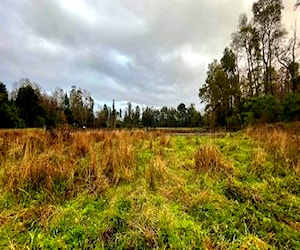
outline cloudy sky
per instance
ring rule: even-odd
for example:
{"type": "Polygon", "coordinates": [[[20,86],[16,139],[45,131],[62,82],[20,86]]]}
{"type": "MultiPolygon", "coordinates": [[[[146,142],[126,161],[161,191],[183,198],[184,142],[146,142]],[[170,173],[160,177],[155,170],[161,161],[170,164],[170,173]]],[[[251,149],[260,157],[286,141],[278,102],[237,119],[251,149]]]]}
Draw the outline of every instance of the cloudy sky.
{"type": "MultiPolygon", "coordinates": [[[[241,13],[251,13],[252,0],[85,0],[1,0],[0,9],[0,80],[11,90],[14,82],[26,77],[37,83],[46,91],[52,91],[57,87],[69,90],[72,85],[86,89],[98,103],[110,103],[113,98],[118,102],[130,102],[159,107],[164,105],[176,107],[180,102],[199,104],[198,90],[206,77],[207,65],[215,58],[219,59],[225,47],[230,44],[231,33],[236,30],[238,19],[241,13]]],[[[294,11],[293,6],[296,0],[284,0],[284,21],[288,29],[293,24],[300,11],[294,11]]]]}

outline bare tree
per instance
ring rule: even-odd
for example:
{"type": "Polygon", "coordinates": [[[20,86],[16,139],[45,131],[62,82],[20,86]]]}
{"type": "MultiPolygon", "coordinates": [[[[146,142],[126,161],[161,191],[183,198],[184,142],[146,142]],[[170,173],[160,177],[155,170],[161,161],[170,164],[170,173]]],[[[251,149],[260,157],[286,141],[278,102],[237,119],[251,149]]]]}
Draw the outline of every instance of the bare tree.
{"type": "Polygon", "coordinates": [[[259,36],[258,32],[251,21],[248,22],[248,17],[244,14],[240,16],[240,20],[238,26],[238,31],[232,34],[232,41],[231,46],[237,55],[238,53],[240,58],[243,61],[245,61],[247,66],[245,80],[246,78],[248,83],[245,87],[249,90],[248,92],[250,96],[259,95],[260,90],[259,89],[261,80],[260,79],[260,68],[261,68],[260,64],[261,52],[259,40],[259,36]]]}
{"type": "Polygon", "coordinates": [[[296,92],[297,88],[298,88],[299,68],[299,64],[297,61],[298,56],[299,52],[299,45],[297,37],[297,23],[295,22],[294,30],[293,35],[285,44],[281,43],[277,44],[276,49],[276,55],[277,59],[280,64],[284,69],[287,75],[286,88],[287,91],[296,92]]]}
{"type": "Polygon", "coordinates": [[[274,56],[275,44],[282,38],[285,33],[282,27],[281,23],[282,11],[283,7],[282,0],[259,0],[254,3],[252,9],[254,17],[254,23],[259,34],[261,46],[261,56],[263,64],[264,82],[264,92],[267,94],[274,94],[273,83],[274,66],[273,64],[274,60],[274,56]]]}

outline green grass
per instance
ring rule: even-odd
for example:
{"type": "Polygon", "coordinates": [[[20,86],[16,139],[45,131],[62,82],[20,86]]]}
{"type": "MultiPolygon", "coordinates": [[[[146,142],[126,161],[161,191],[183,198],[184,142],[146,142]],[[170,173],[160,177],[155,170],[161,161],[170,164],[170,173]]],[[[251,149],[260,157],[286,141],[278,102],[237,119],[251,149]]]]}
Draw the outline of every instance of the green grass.
{"type": "MultiPolygon", "coordinates": [[[[137,163],[134,179],[127,181],[122,181],[116,185],[110,186],[103,192],[89,192],[85,190],[79,191],[73,196],[64,195],[66,187],[63,181],[57,183],[54,189],[56,196],[52,199],[47,198],[47,193],[37,189],[25,189],[15,193],[3,189],[0,194],[0,249],[87,249],[91,248],[104,249],[265,249],[300,249],[300,177],[293,169],[285,167],[284,163],[276,161],[271,152],[242,132],[237,132],[218,137],[200,136],[175,136],[145,137],[134,143],[134,151],[137,163]],[[225,163],[233,166],[234,171],[226,174],[220,171],[200,171],[195,168],[195,154],[202,145],[211,145],[215,147],[225,163]]],[[[90,160],[83,155],[79,164],[88,165],[90,160]]]]}

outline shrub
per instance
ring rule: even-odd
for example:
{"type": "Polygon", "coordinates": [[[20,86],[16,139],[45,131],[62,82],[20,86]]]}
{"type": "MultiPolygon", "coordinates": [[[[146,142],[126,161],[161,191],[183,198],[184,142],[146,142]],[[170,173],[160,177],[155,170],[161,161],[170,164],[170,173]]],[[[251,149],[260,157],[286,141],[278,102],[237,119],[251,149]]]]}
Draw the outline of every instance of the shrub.
{"type": "Polygon", "coordinates": [[[279,120],[280,110],[281,109],[279,101],[276,97],[268,95],[268,96],[255,97],[247,101],[244,106],[244,111],[242,114],[244,121],[245,124],[251,124],[259,121],[261,122],[265,122],[269,123],[278,121],[279,120]]]}
{"type": "Polygon", "coordinates": [[[290,93],[284,97],[282,104],[282,111],[281,120],[286,121],[296,121],[300,120],[300,94],[290,93]]]}

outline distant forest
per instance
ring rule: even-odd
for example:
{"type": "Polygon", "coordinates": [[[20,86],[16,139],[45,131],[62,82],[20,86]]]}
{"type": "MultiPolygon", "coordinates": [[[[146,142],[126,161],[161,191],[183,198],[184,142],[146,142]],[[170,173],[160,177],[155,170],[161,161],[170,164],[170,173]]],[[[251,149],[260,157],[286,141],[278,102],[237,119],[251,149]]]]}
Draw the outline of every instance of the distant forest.
{"type": "Polygon", "coordinates": [[[53,128],[67,123],[75,127],[100,128],[131,128],[154,127],[198,127],[203,125],[202,117],[192,104],[188,108],[182,103],[178,105],[177,109],[164,107],[158,109],[151,107],[142,108],[138,106],[133,107],[129,101],[125,110],[116,110],[114,100],[111,108],[106,104],[98,111],[94,113],[94,100],[87,91],[73,86],[69,92],[58,88],[50,95],[42,91],[38,85],[27,79],[22,79],[16,84],[17,88],[8,94],[5,84],[0,83],[0,127],[5,128],[44,127],[53,128]]]}
{"type": "MultiPolygon", "coordinates": [[[[66,123],[78,127],[103,128],[182,127],[224,127],[232,129],[239,129],[244,125],[262,122],[295,121],[300,120],[300,87],[299,52],[300,45],[297,35],[297,22],[292,30],[288,31],[282,26],[282,11],[284,7],[281,0],[257,0],[252,7],[252,18],[241,15],[236,31],[232,35],[232,41],[229,47],[225,48],[222,58],[209,64],[206,81],[199,90],[200,101],[205,104],[205,113],[201,115],[192,103],[188,108],[184,103],[180,103],[177,108],[163,107],[159,109],[151,107],[133,107],[129,101],[125,110],[116,110],[114,100],[111,108],[105,104],[99,111],[94,112],[94,100],[87,91],[72,85],[70,92],[58,88],[51,94],[42,91],[38,85],[27,79],[20,80],[12,92],[8,93],[5,83],[0,82],[0,128],[48,127],[53,128],[66,123]]],[[[295,7],[300,5],[298,0],[295,7]]]]}

